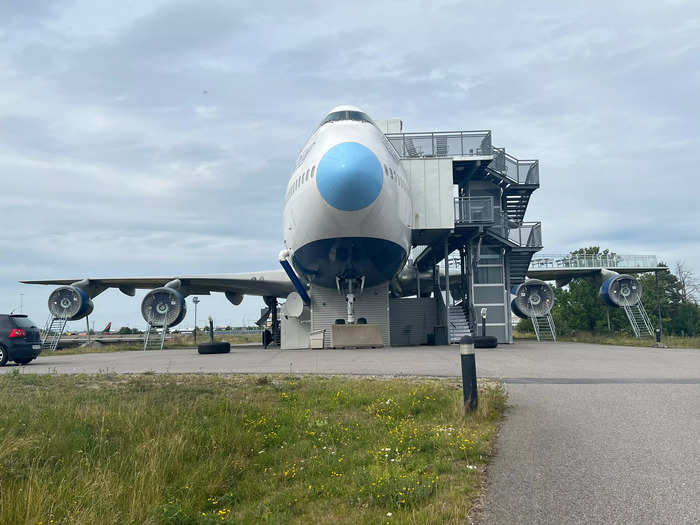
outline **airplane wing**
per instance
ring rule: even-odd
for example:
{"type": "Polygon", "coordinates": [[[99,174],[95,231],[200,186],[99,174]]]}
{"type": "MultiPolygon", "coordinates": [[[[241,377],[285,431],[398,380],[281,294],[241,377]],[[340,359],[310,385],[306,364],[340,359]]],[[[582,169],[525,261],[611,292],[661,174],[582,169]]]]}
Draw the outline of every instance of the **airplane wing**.
{"type": "Polygon", "coordinates": [[[194,276],[182,275],[176,275],[156,277],[145,277],[115,278],[109,277],[32,280],[19,281],[26,284],[61,285],[70,285],[77,282],[84,281],[95,289],[117,288],[127,295],[133,295],[133,289],[151,289],[160,287],[174,280],[179,280],[190,294],[206,295],[212,292],[229,292],[245,295],[285,297],[294,290],[294,286],[283,270],[274,270],[250,273],[232,274],[198,275],[194,276]]]}
{"type": "Polygon", "coordinates": [[[526,273],[527,277],[538,279],[545,281],[569,281],[575,278],[600,275],[603,270],[608,270],[616,272],[620,274],[641,273],[662,271],[666,268],[657,266],[649,267],[642,267],[632,266],[628,267],[616,266],[609,267],[589,268],[573,268],[559,267],[549,268],[545,267],[537,268],[529,268],[526,273]]]}

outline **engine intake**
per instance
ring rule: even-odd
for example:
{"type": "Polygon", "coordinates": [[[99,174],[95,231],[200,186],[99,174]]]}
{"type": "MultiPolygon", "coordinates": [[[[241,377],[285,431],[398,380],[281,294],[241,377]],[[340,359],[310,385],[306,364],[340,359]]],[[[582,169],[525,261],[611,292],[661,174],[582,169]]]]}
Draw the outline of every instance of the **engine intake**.
{"type": "Polygon", "coordinates": [[[519,317],[525,319],[546,316],[553,308],[555,301],[553,289],[545,282],[537,279],[529,279],[524,282],[514,290],[515,297],[511,303],[512,312],[519,317]]]}
{"type": "Polygon", "coordinates": [[[180,323],[184,318],[186,314],[186,305],[185,298],[178,290],[167,287],[152,289],[145,296],[141,305],[141,312],[143,317],[146,322],[155,327],[174,326],[180,323]]]}
{"type": "Polygon", "coordinates": [[[54,317],[73,321],[81,319],[92,313],[94,307],[93,303],[86,292],[80,288],[73,286],[61,286],[51,293],[48,300],[48,307],[49,311],[54,317]]]}
{"type": "Polygon", "coordinates": [[[642,287],[638,280],[630,275],[624,274],[617,274],[605,280],[600,288],[599,295],[602,301],[607,305],[617,307],[636,305],[641,299],[642,295],[642,287]]]}

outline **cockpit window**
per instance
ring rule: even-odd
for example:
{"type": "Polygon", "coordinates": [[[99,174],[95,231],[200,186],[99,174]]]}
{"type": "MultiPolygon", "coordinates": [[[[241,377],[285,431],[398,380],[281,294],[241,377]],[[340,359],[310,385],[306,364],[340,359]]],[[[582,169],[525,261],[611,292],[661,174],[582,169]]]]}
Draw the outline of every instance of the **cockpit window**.
{"type": "Polygon", "coordinates": [[[367,122],[371,124],[375,125],[371,118],[366,114],[362,112],[358,111],[337,111],[332,113],[331,113],[322,121],[320,125],[330,122],[349,120],[367,122]]]}

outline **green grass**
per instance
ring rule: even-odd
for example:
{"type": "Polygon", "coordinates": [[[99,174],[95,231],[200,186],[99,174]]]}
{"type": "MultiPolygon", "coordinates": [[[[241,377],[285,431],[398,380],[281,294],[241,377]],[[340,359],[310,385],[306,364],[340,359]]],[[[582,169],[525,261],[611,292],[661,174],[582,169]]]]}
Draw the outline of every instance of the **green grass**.
{"type": "MultiPolygon", "coordinates": [[[[557,340],[560,341],[626,346],[649,347],[654,347],[656,343],[655,338],[649,337],[636,338],[630,335],[609,333],[604,334],[588,332],[578,332],[571,335],[557,336],[557,340]]],[[[687,348],[700,349],[700,337],[662,336],[662,343],[671,348],[687,348]]],[[[514,339],[536,339],[535,334],[531,332],[514,332],[514,339]]]]}
{"type": "Polygon", "coordinates": [[[479,412],[464,418],[460,386],[455,380],[392,380],[304,377],[180,375],[98,376],[46,376],[12,373],[0,378],[0,523],[145,524],[282,523],[356,524],[361,523],[464,523],[478,494],[506,397],[499,384],[481,383],[479,412]]]}
{"type": "MultiPolygon", "coordinates": [[[[71,355],[91,353],[104,353],[122,351],[143,351],[143,342],[124,343],[102,344],[101,346],[87,347],[71,347],[60,349],[55,352],[45,352],[40,355],[50,356],[58,354],[65,355],[71,355]]],[[[261,344],[261,334],[223,335],[215,335],[215,341],[224,341],[233,344],[261,344]]],[[[189,334],[175,334],[166,341],[165,349],[174,349],[191,348],[195,347],[193,336],[189,334]]],[[[210,340],[208,334],[198,334],[197,343],[208,342],[210,340]]]]}

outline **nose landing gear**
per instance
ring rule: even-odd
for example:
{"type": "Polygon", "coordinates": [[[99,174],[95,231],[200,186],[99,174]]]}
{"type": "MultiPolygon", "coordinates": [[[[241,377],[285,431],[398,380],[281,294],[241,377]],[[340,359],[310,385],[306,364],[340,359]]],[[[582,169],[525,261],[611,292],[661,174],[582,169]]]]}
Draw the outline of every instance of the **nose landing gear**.
{"type": "Polygon", "coordinates": [[[359,294],[363,293],[365,282],[365,276],[358,278],[341,278],[340,276],[336,276],[336,283],[338,291],[342,294],[346,290],[345,297],[347,308],[347,313],[346,324],[355,324],[356,320],[355,318],[354,305],[356,299],[356,295],[353,291],[353,286],[355,281],[359,281],[359,294]]]}

